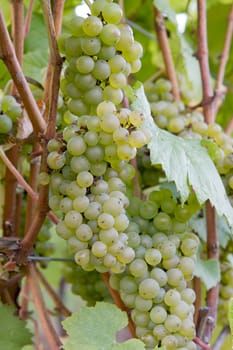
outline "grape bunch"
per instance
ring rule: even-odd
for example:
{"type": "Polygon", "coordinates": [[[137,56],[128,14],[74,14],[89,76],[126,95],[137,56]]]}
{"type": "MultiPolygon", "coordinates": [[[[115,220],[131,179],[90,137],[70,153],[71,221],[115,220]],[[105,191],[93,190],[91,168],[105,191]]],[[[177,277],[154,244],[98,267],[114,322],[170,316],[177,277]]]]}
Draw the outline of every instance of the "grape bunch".
{"type": "Polygon", "coordinates": [[[12,95],[3,95],[0,99],[0,134],[7,135],[11,134],[13,130],[13,127],[18,118],[22,117],[22,110],[21,106],[12,95]]]}
{"type": "Polygon", "coordinates": [[[134,40],[132,29],[126,23],[120,23],[122,19],[122,12],[121,8],[118,4],[103,0],[97,0],[91,6],[91,15],[84,19],[84,18],[77,16],[70,21],[67,29],[69,33],[60,40],[60,49],[65,55],[67,63],[61,83],[61,89],[67,102],[68,110],[74,115],[79,116],[89,114],[96,114],[96,108],[98,104],[104,100],[111,101],[114,105],[118,106],[122,103],[124,95],[122,90],[127,84],[127,79],[130,74],[138,71],[141,67],[141,63],[140,59],[143,51],[141,44],[134,40]]]}
{"type": "Polygon", "coordinates": [[[135,251],[135,258],[127,267],[124,273],[119,275],[111,274],[110,281],[112,288],[118,290],[123,301],[132,311],[131,316],[136,326],[136,334],[145,344],[147,349],[153,349],[156,345],[165,347],[169,350],[182,349],[191,350],[196,349],[196,344],[192,341],[195,335],[195,326],[193,321],[195,293],[187,284],[193,279],[195,264],[195,259],[199,243],[198,237],[189,230],[188,221],[193,212],[194,204],[185,204],[186,215],[181,215],[181,208],[169,190],[163,189],[152,192],[148,200],[133,199],[128,211],[135,216],[130,216],[130,223],[126,231],[128,238],[128,243],[135,251]]]}
{"type": "Polygon", "coordinates": [[[92,271],[85,271],[79,266],[73,263],[65,263],[62,268],[62,274],[67,282],[71,284],[71,290],[73,294],[78,295],[85,301],[86,301],[88,306],[92,306],[95,305],[96,301],[100,301],[113,302],[103,280],[98,272],[94,270],[92,271]]]}
{"type": "Polygon", "coordinates": [[[124,232],[128,225],[128,218],[125,210],[128,204],[128,200],[126,196],[126,183],[130,183],[135,174],[134,169],[130,162],[136,155],[137,149],[147,144],[151,136],[150,132],[142,127],[145,117],[143,113],[137,110],[133,111],[121,105],[124,96],[122,88],[127,84],[127,77],[138,68],[142,50],[141,45],[134,40],[131,28],[127,25],[119,23],[122,17],[121,8],[116,4],[105,1],[95,1],[91,7],[92,14],[87,18],[75,17],[71,22],[69,29],[71,34],[63,42],[67,63],[61,85],[64,96],[68,109],[63,116],[63,121],[68,125],[62,131],[62,136],[49,141],[47,163],[52,171],[50,183],[51,194],[49,202],[51,208],[61,220],[56,229],[58,234],[66,240],[71,251],[75,256],[76,263],[86,270],[91,270],[95,269],[100,272],[111,271],[117,273],[122,272],[127,264],[134,258],[134,250],[128,246],[126,236],[124,232]]]}

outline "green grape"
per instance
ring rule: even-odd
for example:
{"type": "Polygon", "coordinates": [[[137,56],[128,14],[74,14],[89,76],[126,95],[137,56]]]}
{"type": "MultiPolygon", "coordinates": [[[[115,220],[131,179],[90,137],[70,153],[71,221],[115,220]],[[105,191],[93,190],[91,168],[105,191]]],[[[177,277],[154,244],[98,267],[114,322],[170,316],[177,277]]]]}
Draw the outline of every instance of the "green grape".
{"type": "Polygon", "coordinates": [[[175,289],[169,289],[166,293],[164,297],[164,301],[166,305],[170,306],[174,306],[178,304],[181,300],[181,296],[179,292],[175,289]]]}
{"type": "Polygon", "coordinates": [[[87,74],[91,72],[93,69],[95,65],[95,62],[92,57],[85,55],[83,55],[78,58],[76,62],[76,66],[79,72],[83,74],[87,74]]]}
{"type": "Polygon", "coordinates": [[[95,16],[90,16],[86,18],[85,19],[83,22],[82,28],[86,35],[87,34],[89,36],[94,37],[99,35],[102,30],[103,26],[101,19],[95,16]]]}
{"type": "Polygon", "coordinates": [[[49,153],[47,159],[47,163],[50,168],[55,170],[60,169],[65,165],[65,157],[64,153],[59,153],[55,151],[49,153]]]}
{"type": "Polygon", "coordinates": [[[73,57],[77,57],[82,54],[82,42],[81,38],[73,37],[75,36],[71,36],[67,38],[66,37],[64,45],[66,57],[68,58],[73,57]]]}
{"type": "Polygon", "coordinates": [[[76,16],[70,20],[68,24],[69,26],[69,30],[71,33],[73,35],[79,37],[77,36],[82,36],[84,34],[83,29],[84,18],[79,16],[76,16]]]}
{"type": "Polygon", "coordinates": [[[100,214],[101,212],[101,207],[100,203],[96,202],[90,202],[88,208],[84,211],[84,215],[86,219],[91,220],[96,220],[100,214]]]}
{"type": "Polygon", "coordinates": [[[108,229],[112,228],[114,225],[114,217],[111,215],[107,213],[103,213],[101,214],[100,214],[97,221],[100,228],[105,230],[108,229]]]}
{"type": "Polygon", "coordinates": [[[141,44],[139,42],[135,41],[134,42],[134,43],[128,47],[125,47],[123,50],[123,56],[127,61],[131,62],[137,59],[142,57],[143,52],[143,48],[141,44]]]}
{"type": "Polygon", "coordinates": [[[190,312],[190,305],[189,305],[185,302],[184,301],[180,301],[177,305],[171,308],[171,313],[175,315],[181,319],[182,320],[188,317],[190,312]]]}
{"type": "Polygon", "coordinates": [[[88,227],[90,226],[86,224],[82,224],[77,228],[76,233],[76,237],[81,241],[88,241],[92,238],[93,234],[93,233],[90,227],[88,227]]]}
{"type": "Polygon", "coordinates": [[[80,213],[86,212],[85,211],[88,207],[90,202],[89,201],[88,197],[86,196],[80,196],[76,197],[73,201],[73,209],[80,213]]]}
{"type": "Polygon", "coordinates": [[[89,109],[87,105],[84,103],[82,99],[74,99],[69,101],[68,106],[69,111],[76,116],[80,116],[80,115],[88,113],[89,109]]]}
{"type": "MultiPolygon", "coordinates": [[[[154,267],[150,272],[150,277],[156,280],[160,286],[161,287],[165,286],[167,284],[168,278],[166,272],[160,268],[156,267],[154,267]]],[[[146,257],[145,255],[145,259],[146,261],[146,257]]]]}
{"type": "Polygon", "coordinates": [[[161,261],[162,257],[160,251],[158,249],[150,248],[146,250],[145,259],[145,260],[149,265],[153,266],[157,266],[161,261]]]}
{"type": "Polygon", "coordinates": [[[67,213],[73,209],[73,201],[69,198],[67,197],[63,197],[65,198],[61,199],[60,203],[59,208],[62,212],[67,213]]]}
{"type": "Polygon", "coordinates": [[[92,72],[92,75],[98,80],[102,81],[107,79],[108,78],[109,78],[111,72],[109,64],[104,60],[103,60],[100,59],[95,62],[94,68],[92,72]]]}
{"type": "Polygon", "coordinates": [[[114,88],[109,85],[105,87],[103,91],[103,96],[104,100],[109,101],[110,101],[116,105],[120,104],[122,102],[123,98],[123,94],[122,90],[118,88],[114,88]]]}
{"type": "Polygon", "coordinates": [[[153,224],[157,230],[166,232],[170,230],[172,222],[170,216],[168,214],[161,212],[155,216],[153,220],[153,224]]]}
{"type": "Polygon", "coordinates": [[[189,237],[185,238],[184,237],[184,241],[183,239],[181,245],[181,250],[184,255],[190,257],[188,256],[192,256],[196,254],[199,244],[197,240],[192,238],[187,238],[189,237]]]}
{"type": "Polygon", "coordinates": [[[100,125],[103,131],[107,133],[112,133],[117,129],[119,128],[120,124],[118,119],[115,115],[111,114],[113,115],[104,115],[101,119],[100,125]]]}
{"type": "Polygon", "coordinates": [[[182,272],[177,268],[172,268],[167,271],[168,280],[168,284],[172,286],[172,287],[176,287],[180,284],[179,283],[183,281],[184,277],[182,272]]]}
{"type": "Polygon", "coordinates": [[[182,291],[181,290],[180,296],[181,294],[181,299],[186,302],[186,303],[191,305],[192,304],[193,304],[196,298],[195,292],[194,290],[190,288],[187,288],[182,291]]]}
{"type": "Polygon", "coordinates": [[[86,150],[87,147],[86,144],[81,136],[75,136],[71,138],[70,138],[67,144],[67,149],[71,155],[75,156],[79,156],[83,154],[86,150]]]}
{"type": "Polygon", "coordinates": [[[110,214],[114,217],[115,217],[121,214],[123,208],[120,200],[116,198],[112,197],[114,198],[110,198],[104,202],[103,207],[103,211],[106,213],[110,214]]]}
{"type": "Polygon", "coordinates": [[[109,76],[109,80],[110,86],[116,89],[122,88],[127,85],[127,77],[121,72],[117,73],[113,73],[109,76]]]}
{"type": "Polygon", "coordinates": [[[6,134],[10,133],[11,129],[12,131],[13,124],[11,118],[10,118],[5,114],[0,114],[0,134],[6,134]]]}
{"type": "Polygon", "coordinates": [[[148,268],[146,262],[142,259],[140,259],[136,258],[129,266],[129,270],[131,274],[135,277],[142,277],[146,275],[148,270],[148,268]]]}
{"type": "Polygon", "coordinates": [[[113,24],[105,24],[100,34],[100,38],[105,45],[115,45],[120,39],[121,33],[117,26],[113,24]]]}
{"type": "Polygon", "coordinates": [[[104,257],[107,253],[107,247],[105,243],[104,245],[104,243],[100,241],[96,241],[92,246],[92,249],[91,250],[94,256],[96,256],[98,258],[104,257]]]}
{"type": "MultiPolygon", "coordinates": [[[[86,91],[96,86],[96,80],[94,76],[93,77],[93,72],[92,70],[92,74],[84,74],[78,73],[75,75],[74,82],[77,88],[82,91],[86,91]]],[[[88,113],[84,111],[79,114],[83,115],[88,113]]],[[[70,102],[69,105],[70,107],[70,102]]]]}
{"type": "Polygon", "coordinates": [[[89,187],[93,184],[93,180],[94,180],[93,176],[90,172],[86,171],[83,171],[78,174],[76,179],[78,186],[82,187],[81,188],[85,187],[89,187]]]}
{"type": "Polygon", "coordinates": [[[135,110],[131,112],[130,112],[129,116],[129,120],[132,125],[135,126],[141,126],[145,120],[145,115],[141,111],[135,110]]]}
{"type": "Polygon", "coordinates": [[[97,114],[99,118],[100,116],[100,118],[107,114],[111,114],[115,112],[116,112],[116,107],[114,103],[110,101],[102,101],[97,107],[97,114]]]}
{"type": "Polygon", "coordinates": [[[165,308],[161,306],[155,306],[151,309],[150,314],[150,319],[156,324],[160,324],[164,323],[167,317],[168,317],[167,312],[165,308]]]}
{"type": "Polygon", "coordinates": [[[128,47],[134,44],[133,32],[131,28],[128,24],[119,24],[118,27],[120,31],[120,38],[116,45],[117,50],[122,51],[127,47],[128,47]]]}
{"type": "Polygon", "coordinates": [[[102,101],[103,97],[103,92],[102,88],[98,86],[95,86],[89,90],[84,92],[83,98],[83,102],[86,104],[97,105],[102,101]]]}
{"type": "Polygon", "coordinates": [[[160,289],[159,285],[154,279],[150,278],[145,278],[139,285],[139,295],[145,299],[151,299],[155,298],[157,294],[158,294],[160,289]]]}
{"type": "Polygon", "coordinates": [[[99,145],[95,145],[97,146],[89,146],[86,151],[85,154],[90,163],[98,163],[103,161],[104,159],[104,149],[99,145]]]}
{"type": "Polygon", "coordinates": [[[119,238],[118,232],[113,226],[112,228],[105,230],[100,230],[99,232],[99,236],[100,240],[106,244],[107,245],[112,245],[118,241],[118,236],[119,238]]]}
{"type": "Polygon", "coordinates": [[[108,62],[112,73],[119,73],[124,71],[126,66],[126,61],[121,55],[117,54],[110,58],[108,62]]]}
{"type": "Polygon", "coordinates": [[[88,264],[90,259],[90,253],[89,249],[82,249],[84,250],[80,250],[74,255],[74,259],[77,264],[83,266],[88,264]]]}
{"type": "Polygon", "coordinates": [[[75,229],[80,226],[83,220],[81,214],[73,210],[72,210],[67,213],[66,214],[64,218],[64,222],[67,227],[73,229],[75,229]]]}
{"type": "Polygon", "coordinates": [[[165,347],[168,350],[176,350],[177,348],[177,340],[175,336],[171,334],[167,335],[162,339],[161,345],[165,347]]]}
{"type": "Polygon", "coordinates": [[[114,24],[118,24],[120,21],[123,15],[123,12],[121,8],[118,4],[114,3],[108,3],[103,7],[102,12],[103,17],[106,22],[114,24]]]}
{"type": "Polygon", "coordinates": [[[92,38],[84,37],[86,38],[82,38],[81,43],[81,48],[84,53],[89,56],[93,56],[97,54],[100,50],[101,46],[101,43],[99,38],[92,38]]]}
{"type": "MultiPolygon", "coordinates": [[[[145,312],[150,310],[152,307],[153,303],[151,299],[147,299],[147,300],[143,298],[139,295],[138,294],[135,298],[135,302],[134,304],[136,305],[134,305],[136,309],[137,310],[141,312],[145,312]]],[[[137,325],[139,325],[138,322],[137,325]]]]}
{"type": "Polygon", "coordinates": [[[101,48],[98,54],[98,58],[101,59],[105,60],[109,60],[108,62],[110,65],[110,62],[111,58],[115,56],[116,54],[116,50],[115,46],[101,46],[101,48]]]}

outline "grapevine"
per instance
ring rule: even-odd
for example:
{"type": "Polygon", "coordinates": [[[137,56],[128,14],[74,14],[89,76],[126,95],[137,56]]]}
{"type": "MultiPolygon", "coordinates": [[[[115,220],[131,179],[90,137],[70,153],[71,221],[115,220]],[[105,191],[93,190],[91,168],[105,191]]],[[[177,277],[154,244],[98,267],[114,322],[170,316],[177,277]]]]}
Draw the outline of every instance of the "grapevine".
{"type": "Polygon", "coordinates": [[[0,15],[0,217],[1,226],[0,249],[0,305],[3,328],[0,340],[1,347],[20,349],[26,347],[69,350],[83,348],[155,350],[221,350],[230,348],[233,319],[233,269],[232,248],[233,204],[233,168],[231,47],[233,6],[221,1],[209,2],[198,0],[197,4],[157,1],[138,2],[106,0],[86,0],[82,2],[41,0],[40,5],[33,1],[13,0],[1,6],[0,15]],[[7,339],[4,325],[14,328],[16,339],[7,339]],[[219,24],[222,33],[215,33],[219,24]]]}

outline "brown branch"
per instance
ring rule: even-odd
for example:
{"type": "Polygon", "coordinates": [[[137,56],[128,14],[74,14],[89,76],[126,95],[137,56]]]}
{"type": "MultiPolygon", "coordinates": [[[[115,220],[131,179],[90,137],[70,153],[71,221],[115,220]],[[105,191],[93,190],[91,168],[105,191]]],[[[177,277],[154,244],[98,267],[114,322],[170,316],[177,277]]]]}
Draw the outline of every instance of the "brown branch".
{"type": "Polygon", "coordinates": [[[225,132],[227,135],[231,135],[231,134],[233,130],[233,118],[232,116],[226,127],[225,132]]]}
{"type": "Polygon", "coordinates": [[[172,93],[175,100],[175,101],[179,101],[180,99],[180,95],[179,86],[176,73],[175,67],[170,48],[168,39],[165,25],[163,16],[161,12],[155,7],[154,8],[154,25],[159,45],[162,52],[165,65],[168,77],[172,85],[172,93]]]}
{"type": "MultiPolygon", "coordinates": [[[[1,147],[0,148],[0,157],[4,163],[10,170],[14,175],[18,181],[19,183],[34,201],[38,201],[39,199],[39,198],[38,194],[33,191],[32,189],[24,179],[23,177],[9,160],[1,147]]],[[[59,221],[53,213],[49,212],[47,213],[48,216],[56,225],[59,221]]]]}
{"type": "Polygon", "coordinates": [[[56,309],[60,310],[61,313],[66,317],[70,316],[71,314],[71,313],[66,307],[63,303],[58,295],[50,285],[38,268],[35,267],[35,270],[38,277],[43,284],[49,294],[53,300],[56,306],[56,309]]]}
{"type": "MultiPolygon", "coordinates": [[[[57,107],[59,89],[60,75],[63,61],[59,53],[56,40],[56,36],[52,14],[50,5],[50,1],[42,0],[42,7],[48,32],[50,51],[50,56],[48,68],[49,77],[47,73],[44,95],[44,100],[46,104],[45,113],[44,113],[48,126],[42,146],[42,153],[41,172],[48,172],[47,159],[48,152],[47,149],[47,143],[45,140],[49,140],[55,136],[57,107]]],[[[31,251],[39,231],[43,223],[45,218],[49,211],[48,203],[49,185],[41,186],[35,215],[31,225],[25,235],[22,241],[22,248],[17,257],[18,264],[25,263],[28,255],[31,251]]]]}
{"type": "Polygon", "coordinates": [[[201,307],[202,291],[202,286],[200,278],[196,277],[194,277],[193,282],[193,287],[196,295],[196,299],[194,304],[195,308],[194,321],[197,328],[197,326],[199,316],[199,312],[201,307]]]}
{"type": "Polygon", "coordinates": [[[34,0],[30,0],[29,5],[27,11],[24,27],[24,37],[26,38],[29,32],[30,28],[31,21],[32,15],[33,10],[34,0]]]}
{"type": "MultiPolygon", "coordinates": [[[[16,197],[16,191],[17,183],[16,179],[7,167],[6,171],[5,194],[3,220],[3,232],[4,236],[8,236],[15,235],[16,223],[16,212],[17,208],[16,197]],[[11,228],[9,231],[9,227],[11,228]]],[[[23,62],[24,40],[23,26],[24,20],[24,7],[23,0],[12,0],[11,4],[12,14],[12,31],[13,43],[15,51],[16,56],[21,67],[23,62]]],[[[8,156],[13,165],[17,168],[18,162],[19,150],[17,144],[8,151],[8,156]]],[[[11,95],[18,95],[17,90],[14,83],[11,89],[11,95]]]]}
{"type": "Polygon", "coordinates": [[[64,6],[65,0],[54,0],[52,4],[52,11],[54,20],[54,24],[55,32],[57,37],[59,36],[61,32],[62,22],[64,6]]]}
{"type": "Polygon", "coordinates": [[[25,283],[21,290],[21,303],[19,311],[19,316],[22,320],[26,320],[28,317],[28,312],[29,294],[30,291],[29,288],[28,278],[26,277],[25,283]]]}
{"type": "Polygon", "coordinates": [[[193,341],[200,346],[202,346],[200,347],[204,350],[212,350],[212,349],[209,345],[205,343],[200,339],[197,337],[195,337],[193,341]]]}
{"type": "MultiPolygon", "coordinates": [[[[38,187],[38,177],[40,169],[40,157],[35,157],[30,160],[30,171],[29,180],[28,182],[31,189],[36,193],[37,193],[38,187]]],[[[36,203],[35,199],[31,196],[30,195],[27,199],[26,213],[25,224],[25,230],[27,231],[33,219],[35,212],[36,207],[36,203]]],[[[37,152],[41,150],[40,146],[38,142],[35,142],[32,153],[33,152],[37,152]]],[[[36,196],[38,200],[38,196],[36,195],[36,196]]]]}
{"type": "MultiPolygon", "coordinates": [[[[213,92],[210,79],[210,74],[208,58],[207,28],[206,19],[206,4],[205,0],[198,0],[198,57],[200,65],[203,93],[203,102],[210,100],[210,103],[203,105],[205,120],[208,124],[214,122],[215,118],[213,104],[210,99],[213,97],[213,92]]],[[[216,213],[209,200],[206,203],[206,216],[207,238],[207,257],[218,260],[219,256],[218,238],[216,222],[216,213]]],[[[208,315],[206,324],[202,339],[203,339],[205,343],[209,343],[213,332],[216,320],[217,309],[219,293],[219,286],[217,285],[207,292],[207,299],[208,315]]]]}
{"type": "MultiPolygon", "coordinates": [[[[216,212],[209,201],[207,201],[206,206],[206,215],[207,237],[207,253],[208,259],[212,259],[219,260],[219,252],[218,239],[216,219],[216,212]]],[[[207,306],[209,310],[208,315],[208,319],[206,323],[206,326],[204,334],[204,339],[206,343],[209,343],[215,326],[216,320],[217,311],[219,295],[219,284],[207,291],[207,306]]]]}
{"type": "Polygon", "coordinates": [[[222,94],[225,94],[226,90],[223,86],[222,87],[224,78],[225,70],[229,56],[229,52],[230,50],[233,32],[233,4],[232,6],[229,15],[228,20],[228,24],[224,43],[224,47],[221,56],[219,68],[217,77],[215,85],[215,91],[216,95],[215,104],[215,114],[216,116],[219,107],[220,107],[222,99],[222,94]]]}
{"type": "Polygon", "coordinates": [[[198,0],[198,56],[200,67],[202,83],[203,95],[203,109],[206,123],[210,123],[214,122],[215,116],[214,117],[213,98],[213,92],[210,79],[210,74],[208,58],[208,50],[207,35],[206,12],[206,0],[198,0]],[[205,103],[208,101],[210,103],[205,103]]]}
{"type": "Polygon", "coordinates": [[[126,312],[128,316],[128,326],[130,331],[133,338],[136,338],[135,327],[135,326],[130,316],[129,311],[129,310],[122,301],[117,291],[111,288],[109,281],[109,277],[110,277],[109,273],[102,273],[101,275],[104,281],[104,282],[110,293],[114,302],[121,310],[126,312]]]}
{"type": "Polygon", "coordinates": [[[40,324],[43,330],[51,349],[60,349],[62,348],[62,344],[59,338],[54,329],[51,321],[49,317],[40,287],[37,280],[37,275],[35,271],[35,268],[33,264],[30,264],[28,270],[28,281],[33,298],[35,307],[37,311],[40,322],[40,324]]]}
{"type": "Polygon", "coordinates": [[[36,132],[42,132],[46,129],[46,124],[42,116],[30,89],[23,74],[22,70],[16,56],[4,19],[2,12],[0,10],[0,38],[1,36],[0,45],[0,55],[12,77],[19,94],[23,102],[25,108],[32,123],[33,127],[36,132]]]}

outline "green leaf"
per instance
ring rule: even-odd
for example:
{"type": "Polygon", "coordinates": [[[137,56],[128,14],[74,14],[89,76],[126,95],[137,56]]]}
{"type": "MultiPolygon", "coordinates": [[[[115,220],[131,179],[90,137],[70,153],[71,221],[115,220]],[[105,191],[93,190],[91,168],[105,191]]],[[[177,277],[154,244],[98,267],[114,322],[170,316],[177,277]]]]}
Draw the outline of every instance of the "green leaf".
{"type": "Polygon", "coordinates": [[[208,290],[215,286],[220,281],[221,277],[220,266],[219,261],[218,261],[214,259],[202,260],[199,255],[197,258],[195,269],[195,276],[200,277],[200,278],[208,290]]]}
{"type": "Polygon", "coordinates": [[[132,108],[142,110],[146,116],[146,120],[143,126],[151,130],[153,136],[148,146],[150,153],[152,165],[161,164],[169,181],[174,181],[176,185],[177,189],[180,193],[182,201],[185,202],[190,194],[190,189],[193,189],[200,204],[202,204],[209,199],[211,203],[216,209],[217,213],[221,216],[224,215],[227,219],[230,225],[233,226],[233,209],[229,202],[221,179],[214,165],[205,148],[202,147],[199,140],[191,140],[183,139],[157,127],[154,122],[150,110],[150,106],[146,98],[142,85],[135,93],[136,99],[132,104],[132,108]]]}
{"type": "Polygon", "coordinates": [[[48,39],[47,34],[44,23],[43,16],[44,15],[37,13],[33,13],[31,23],[29,35],[26,37],[25,42],[25,52],[31,51],[38,50],[38,46],[41,51],[46,52],[48,51],[48,39]]]}
{"type": "MultiPolygon", "coordinates": [[[[226,248],[227,245],[230,239],[232,239],[232,230],[229,226],[225,218],[221,216],[217,216],[217,230],[219,239],[219,243],[222,248],[226,248]]],[[[205,217],[201,217],[195,216],[197,217],[192,217],[190,220],[190,224],[191,228],[195,231],[204,242],[206,242],[206,219],[205,217]]]]}
{"type": "Polygon", "coordinates": [[[32,344],[31,337],[32,335],[26,327],[26,322],[21,320],[16,316],[13,315],[14,311],[13,307],[1,304],[0,305],[0,321],[1,325],[0,330],[0,349],[15,350],[21,350],[22,347],[26,345],[32,344]]]}
{"type": "Polygon", "coordinates": [[[144,345],[140,340],[136,339],[131,339],[123,343],[117,344],[111,349],[115,350],[145,350],[145,346],[144,345]]]}
{"type": "Polygon", "coordinates": [[[29,77],[35,79],[40,82],[42,79],[42,69],[46,67],[48,62],[48,53],[47,51],[35,50],[36,51],[31,51],[25,54],[24,57],[24,74],[29,77]]]}
{"type": "Polygon", "coordinates": [[[161,12],[167,15],[168,19],[173,23],[175,24],[177,23],[176,18],[176,14],[172,7],[170,5],[168,0],[154,0],[153,3],[156,8],[161,12]]]}
{"type": "Polygon", "coordinates": [[[128,325],[128,319],[126,313],[118,309],[116,305],[103,302],[97,302],[95,307],[83,307],[78,313],[74,313],[64,321],[62,323],[68,334],[68,339],[65,343],[64,348],[66,350],[124,350],[129,349],[144,350],[144,345],[140,340],[128,341],[125,343],[118,344],[116,341],[116,333],[128,325]],[[129,347],[125,346],[129,345],[129,347]]]}

